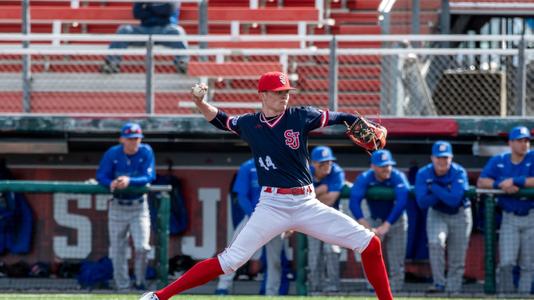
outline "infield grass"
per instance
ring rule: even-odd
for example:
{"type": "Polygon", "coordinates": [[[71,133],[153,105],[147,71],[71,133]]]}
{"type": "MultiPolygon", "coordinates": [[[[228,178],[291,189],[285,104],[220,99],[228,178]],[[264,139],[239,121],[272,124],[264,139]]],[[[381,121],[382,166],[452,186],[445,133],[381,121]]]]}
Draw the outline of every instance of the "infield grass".
{"type": "MultiPolygon", "coordinates": [[[[56,300],[60,299],[85,300],[138,300],[140,296],[136,295],[106,294],[92,294],[74,293],[70,294],[24,293],[17,294],[13,293],[6,294],[0,293],[0,299],[5,300],[35,299],[44,300],[56,300]]],[[[304,299],[313,300],[372,300],[377,298],[372,297],[356,296],[347,297],[335,296],[324,296],[302,297],[291,296],[275,297],[253,296],[214,296],[182,295],[173,297],[171,300],[306,300],[304,299]]],[[[420,300],[437,299],[472,300],[474,298],[445,298],[415,297],[411,298],[401,297],[396,297],[397,300],[420,300]]]]}

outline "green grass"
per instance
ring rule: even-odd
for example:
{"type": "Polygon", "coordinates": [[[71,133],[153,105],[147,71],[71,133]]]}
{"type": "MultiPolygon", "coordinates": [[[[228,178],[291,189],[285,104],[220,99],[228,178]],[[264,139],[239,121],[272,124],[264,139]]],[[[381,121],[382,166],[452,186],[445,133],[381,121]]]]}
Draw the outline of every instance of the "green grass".
{"type": "MultiPolygon", "coordinates": [[[[37,293],[33,294],[27,293],[13,294],[15,293],[5,294],[0,293],[0,299],[5,300],[35,299],[44,300],[55,300],[62,299],[85,300],[138,300],[140,296],[136,295],[114,294],[84,294],[80,293],[64,294],[55,294],[37,293]]],[[[203,296],[184,295],[173,297],[171,300],[235,300],[306,300],[304,299],[313,300],[371,300],[377,298],[371,297],[364,297],[360,296],[354,297],[335,297],[331,296],[327,297],[298,297],[294,296],[276,297],[252,296],[203,296]]],[[[447,299],[462,300],[462,298],[432,298],[428,297],[424,298],[408,298],[400,297],[395,299],[401,300],[403,299],[410,300],[447,299]]],[[[465,298],[469,300],[473,300],[473,298],[465,298]]]]}

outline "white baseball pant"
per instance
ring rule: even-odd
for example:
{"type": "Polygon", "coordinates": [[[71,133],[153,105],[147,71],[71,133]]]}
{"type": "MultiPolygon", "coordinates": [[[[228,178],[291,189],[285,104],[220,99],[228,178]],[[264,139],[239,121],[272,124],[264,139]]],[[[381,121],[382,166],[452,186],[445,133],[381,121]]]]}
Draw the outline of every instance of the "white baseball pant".
{"type": "Polygon", "coordinates": [[[312,186],[307,186],[304,195],[279,194],[277,188],[262,187],[259,203],[246,225],[231,245],[218,255],[218,259],[225,274],[233,272],[243,265],[257,250],[274,237],[288,230],[294,230],[311,236],[328,243],[338,245],[361,253],[367,246],[374,234],[351,218],[335,209],[324,204],[317,200],[312,186]]]}

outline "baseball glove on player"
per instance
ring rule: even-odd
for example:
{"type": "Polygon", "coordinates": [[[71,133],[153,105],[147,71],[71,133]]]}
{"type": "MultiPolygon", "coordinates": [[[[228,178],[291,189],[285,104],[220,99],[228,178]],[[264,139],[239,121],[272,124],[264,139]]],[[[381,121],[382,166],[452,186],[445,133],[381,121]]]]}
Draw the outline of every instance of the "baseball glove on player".
{"type": "Polygon", "coordinates": [[[358,115],[358,119],[351,125],[344,123],[347,127],[346,134],[352,142],[361,147],[365,149],[369,154],[373,151],[384,148],[386,144],[387,130],[385,127],[378,123],[368,120],[363,117],[358,115]]]}

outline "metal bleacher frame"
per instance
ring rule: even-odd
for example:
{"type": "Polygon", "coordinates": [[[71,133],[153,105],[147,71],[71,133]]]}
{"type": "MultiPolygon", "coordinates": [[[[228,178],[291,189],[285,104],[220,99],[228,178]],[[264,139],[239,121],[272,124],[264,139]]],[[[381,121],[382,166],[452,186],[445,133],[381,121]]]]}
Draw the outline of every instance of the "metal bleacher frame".
{"type": "MultiPolygon", "coordinates": [[[[161,56],[188,55],[200,57],[209,55],[216,58],[207,64],[211,68],[195,70],[195,64],[191,71],[194,77],[186,77],[181,79],[197,80],[202,77],[215,80],[224,76],[219,73],[232,67],[225,64],[225,57],[232,55],[263,55],[278,56],[278,62],[281,70],[290,72],[290,80],[298,80],[288,67],[288,57],[294,55],[321,57],[328,57],[331,53],[330,48],[320,48],[313,46],[313,43],[330,43],[334,42],[333,36],[326,35],[316,36],[281,35],[274,37],[266,35],[241,35],[237,38],[230,36],[191,36],[184,37],[154,36],[152,42],[167,40],[177,40],[182,39],[208,43],[216,41],[239,42],[239,41],[252,42],[273,40],[299,43],[303,41],[312,46],[290,48],[272,49],[219,48],[175,50],[163,48],[154,48],[151,54],[161,56]]],[[[35,34],[29,35],[5,34],[0,36],[0,40],[12,42],[12,46],[1,49],[0,54],[7,55],[27,55],[31,54],[52,55],[102,55],[114,54],[146,56],[148,50],[138,48],[119,50],[104,49],[104,45],[101,41],[119,40],[142,41],[148,41],[148,36],[96,35],[49,35],[35,34]],[[21,41],[51,41],[58,38],[62,41],[72,41],[97,42],[97,44],[71,45],[60,43],[60,46],[54,46],[35,44],[26,49],[21,46],[21,41]]],[[[489,54],[518,55],[519,49],[467,49],[421,48],[340,48],[335,50],[337,56],[352,55],[364,55],[368,56],[377,55],[455,55],[459,54],[470,55],[489,54]]],[[[335,42],[352,41],[352,42],[365,41],[394,42],[413,41],[460,41],[473,40],[488,41],[511,40],[516,41],[520,40],[522,36],[505,36],[489,35],[485,36],[457,35],[387,35],[348,35],[336,37],[335,42]]],[[[233,73],[229,77],[241,78],[246,77],[255,78],[262,70],[254,68],[254,64],[244,62],[240,65],[249,67],[248,72],[243,74],[233,73]]],[[[147,107],[153,107],[154,101],[153,94],[146,92],[147,107]]],[[[187,101],[182,101],[179,106],[188,106],[187,101]]],[[[152,115],[155,111],[146,110],[147,114],[152,115]]],[[[534,37],[525,37],[528,42],[534,37]]],[[[241,105],[236,102],[227,105],[241,105]]],[[[107,81],[111,78],[103,76],[107,81]]],[[[328,90],[329,95],[334,91],[328,90]]],[[[148,80],[146,87],[150,86],[148,80]]]]}

